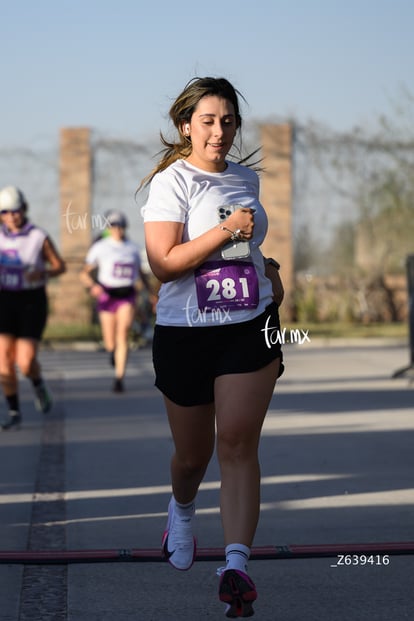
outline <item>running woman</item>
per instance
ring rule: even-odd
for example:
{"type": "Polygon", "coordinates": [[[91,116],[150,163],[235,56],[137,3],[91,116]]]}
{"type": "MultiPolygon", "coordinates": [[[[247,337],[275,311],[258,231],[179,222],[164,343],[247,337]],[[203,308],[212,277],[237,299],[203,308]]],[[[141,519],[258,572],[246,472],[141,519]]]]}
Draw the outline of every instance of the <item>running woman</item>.
{"type": "Polygon", "coordinates": [[[48,279],[62,274],[66,268],[64,262],[46,231],[30,222],[27,216],[28,204],[22,191],[13,186],[7,186],[0,191],[0,216],[1,220],[0,237],[0,382],[8,407],[8,414],[1,427],[3,431],[18,428],[22,420],[18,390],[17,369],[32,382],[35,394],[36,408],[46,414],[51,409],[52,399],[43,379],[38,358],[38,349],[48,317],[48,305],[46,287],[48,279]]]}
{"type": "Polygon", "coordinates": [[[163,553],[173,567],[187,571],[192,565],[197,551],[193,530],[196,496],[217,442],[217,454],[221,472],[221,493],[220,502],[226,560],[219,583],[219,599],[226,603],[226,617],[247,617],[253,614],[252,602],[257,598],[256,588],[248,573],[248,561],[259,517],[260,499],[260,471],[258,449],[262,426],[277,379],[283,371],[281,347],[267,332],[280,328],[278,308],[281,298],[279,279],[272,276],[279,264],[263,257],[260,248],[267,232],[267,218],[259,199],[259,180],[257,172],[228,156],[241,126],[238,92],[226,79],[205,77],[191,80],[170,108],[170,116],[178,135],[171,143],[162,136],[163,154],[159,163],[139,187],[149,184],[149,197],[142,210],[145,226],[146,249],[152,270],[161,282],[153,344],[153,355],[157,386],[163,395],[175,448],[171,463],[172,495],[168,509],[168,520],[162,541],[163,553]]]}
{"type": "Polygon", "coordinates": [[[136,285],[139,277],[150,292],[150,285],[147,277],[141,268],[140,252],[138,247],[126,237],[126,231],[128,224],[127,218],[122,212],[112,211],[106,214],[106,220],[107,228],[101,239],[95,242],[88,251],[83,269],[80,276],[82,282],[96,302],[96,307],[99,318],[105,348],[110,356],[110,362],[115,368],[115,376],[112,389],[117,393],[124,392],[124,377],[126,369],[128,353],[128,336],[135,317],[137,292],[136,285]]]}

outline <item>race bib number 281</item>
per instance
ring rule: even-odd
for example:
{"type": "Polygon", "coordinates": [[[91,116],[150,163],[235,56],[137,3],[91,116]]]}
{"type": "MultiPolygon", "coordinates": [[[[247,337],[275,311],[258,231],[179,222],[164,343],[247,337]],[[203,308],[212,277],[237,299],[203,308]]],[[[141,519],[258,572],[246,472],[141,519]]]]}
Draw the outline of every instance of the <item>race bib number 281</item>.
{"type": "Polygon", "coordinates": [[[199,310],[211,310],[223,307],[230,309],[237,310],[252,308],[256,308],[259,301],[259,290],[257,274],[253,263],[242,261],[211,261],[205,263],[195,270],[195,280],[199,310]]]}

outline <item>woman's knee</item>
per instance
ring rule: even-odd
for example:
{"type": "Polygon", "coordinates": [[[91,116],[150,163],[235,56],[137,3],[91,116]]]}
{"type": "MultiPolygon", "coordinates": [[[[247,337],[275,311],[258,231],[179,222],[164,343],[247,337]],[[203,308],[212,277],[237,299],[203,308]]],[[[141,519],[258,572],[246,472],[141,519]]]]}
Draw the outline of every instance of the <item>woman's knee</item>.
{"type": "Polygon", "coordinates": [[[3,346],[0,350],[0,372],[3,374],[9,373],[14,368],[15,364],[15,350],[13,346],[3,346]]]}
{"type": "Polygon", "coordinates": [[[19,369],[21,373],[24,377],[29,377],[32,375],[34,367],[34,361],[25,359],[23,360],[18,360],[16,364],[19,369]]]}
{"type": "Polygon", "coordinates": [[[190,477],[196,474],[200,473],[204,473],[207,468],[211,458],[213,452],[207,451],[201,454],[200,453],[192,455],[181,455],[177,453],[175,454],[174,459],[177,465],[185,476],[190,477]]]}
{"type": "Polygon", "coordinates": [[[37,361],[35,352],[24,352],[23,354],[17,355],[16,360],[16,365],[24,377],[31,377],[36,371],[37,361]]]}
{"type": "Polygon", "coordinates": [[[222,432],[217,435],[217,455],[220,463],[237,461],[238,462],[249,460],[257,457],[258,447],[258,440],[253,433],[243,434],[233,430],[229,432],[222,432]]]}

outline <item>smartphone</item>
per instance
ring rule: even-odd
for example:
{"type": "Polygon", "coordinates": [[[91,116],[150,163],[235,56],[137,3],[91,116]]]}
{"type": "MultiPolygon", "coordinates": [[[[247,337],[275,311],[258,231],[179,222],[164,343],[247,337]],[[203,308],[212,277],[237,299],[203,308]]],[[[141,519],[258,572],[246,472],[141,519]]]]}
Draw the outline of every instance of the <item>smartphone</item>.
{"type": "MultiPolygon", "coordinates": [[[[246,258],[250,256],[250,245],[248,241],[230,241],[221,248],[221,257],[226,260],[235,259],[246,258]]],[[[226,205],[218,208],[218,215],[219,223],[223,223],[228,217],[238,209],[242,208],[244,206],[237,204],[232,205],[226,205]]]]}

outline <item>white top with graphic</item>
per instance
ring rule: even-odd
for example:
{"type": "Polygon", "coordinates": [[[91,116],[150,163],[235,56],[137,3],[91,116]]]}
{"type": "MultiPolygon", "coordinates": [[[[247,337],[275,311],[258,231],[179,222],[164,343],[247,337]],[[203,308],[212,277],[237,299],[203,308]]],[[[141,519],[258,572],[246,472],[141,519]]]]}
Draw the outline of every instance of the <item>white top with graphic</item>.
{"type": "Polygon", "coordinates": [[[253,238],[250,242],[250,255],[245,258],[223,259],[220,250],[212,254],[202,266],[174,281],[162,284],[157,305],[157,323],[161,325],[180,326],[195,326],[218,325],[230,322],[242,322],[258,316],[272,301],[272,289],[270,280],[264,274],[263,258],[260,248],[267,231],[267,216],[259,200],[259,181],[257,173],[251,169],[229,161],[226,171],[218,173],[209,173],[193,166],[181,158],[155,176],[150,185],[148,200],[141,210],[144,221],[170,221],[184,223],[183,242],[196,238],[222,221],[220,216],[235,205],[252,208],[255,212],[254,219],[255,225],[253,238]]]}
{"type": "Polygon", "coordinates": [[[4,226],[0,228],[0,289],[12,291],[18,291],[43,287],[47,281],[45,277],[35,282],[29,282],[26,278],[26,274],[32,270],[37,270],[44,271],[46,267],[42,252],[43,245],[46,238],[47,234],[44,230],[27,222],[18,233],[12,233],[4,226]]]}
{"type": "Polygon", "coordinates": [[[86,263],[97,267],[98,271],[97,280],[104,286],[110,288],[133,286],[138,278],[141,263],[139,249],[134,243],[128,240],[124,240],[118,241],[108,237],[97,241],[92,245],[87,254],[86,259],[86,263]]]}

